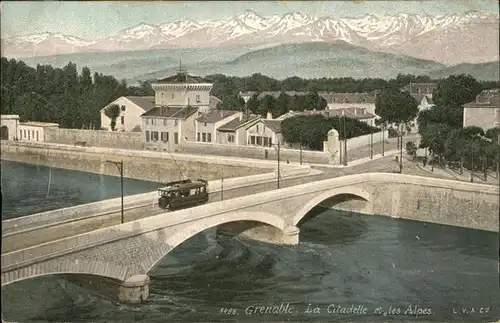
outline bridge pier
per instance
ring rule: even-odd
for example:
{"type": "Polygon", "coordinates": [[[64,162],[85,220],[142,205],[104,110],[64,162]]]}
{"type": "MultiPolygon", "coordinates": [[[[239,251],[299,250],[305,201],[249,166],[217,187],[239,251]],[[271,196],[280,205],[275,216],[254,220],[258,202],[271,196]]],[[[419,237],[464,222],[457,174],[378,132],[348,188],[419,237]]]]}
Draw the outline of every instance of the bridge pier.
{"type": "Polygon", "coordinates": [[[140,303],[148,298],[149,294],[149,286],[150,278],[146,275],[136,275],[129,278],[122,282],[112,279],[104,277],[92,275],[83,275],[63,274],[62,278],[78,286],[104,297],[121,303],[134,304],[140,303]]]}
{"type": "Polygon", "coordinates": [[[240,222],[233,222],[220,225],[217,229],[217,234],[242,237],[273,244],[296,245],[299,243],[299,228],[294,226],[286,227],[283,231],[277,228],[260,222],[250,221],[244,221],[240,222]]]}

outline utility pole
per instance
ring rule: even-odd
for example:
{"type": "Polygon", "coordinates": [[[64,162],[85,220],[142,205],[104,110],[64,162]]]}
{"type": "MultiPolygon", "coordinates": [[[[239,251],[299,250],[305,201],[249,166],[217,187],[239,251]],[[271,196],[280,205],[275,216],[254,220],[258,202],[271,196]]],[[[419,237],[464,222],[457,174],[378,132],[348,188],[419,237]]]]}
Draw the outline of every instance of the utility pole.
{"type": "Polygon", "coordinates": [[[370,134],[370,159],[373,159],[373,119],[372,119],[370,124],[372,128],[370,134]]]}
{"type": "Polygon", "coordinates": [[[402,174],[403,168],[402,155],[403,157],[403,123],[401,123],[400,126],[400,160],[399,159],[400,165],[400,174],[402,174]]]}
{"type": "Polygon", "coordinates": [[[222,175],[221,176],[221,201],[223,201],[223,189],[224,191],[223,183],[224,177],[223,168],[221,168],[222,175]]]}
{"type": "Polygon", "coordinates": [[[347,145],[346,128],[346,119],[345,114],[343,118],[343,122],[344,140],[344,166],[347,166],[347,145]]]}
{"type": "Polygon", "coordinates": [[[471,173],[470,182],[473,183],[474,164],[474,145],[471,150],[471,173]]]}
{"type": "Polygon", "coordinates": [[[384,144],[385,138],[385,120],[382,124],[382,154],[380,155],[384,156],[385,154],[385,148],[384,146],[385,142],[384,144]]]}
{"type": "Polygon", "coordinates": [[[302,165],[302,131],[300,134],[300,165],[302,165]]]}
{"type": "Polygon", "coordinates": [[[124,200],[123,181],[123,158],[120,162],[108,160],[106,162],[110,163],[115,164],[118,169],[120,173],[121,187],[121,222],[123,225],[124,221],[124,200]]]}
{"type": "Polygon", "coordinates": [[[279,190],[280,186],[280,143],[278,140],[277,147],[277,160],[278,164],[277,179],[277,187],[279,190]]]}

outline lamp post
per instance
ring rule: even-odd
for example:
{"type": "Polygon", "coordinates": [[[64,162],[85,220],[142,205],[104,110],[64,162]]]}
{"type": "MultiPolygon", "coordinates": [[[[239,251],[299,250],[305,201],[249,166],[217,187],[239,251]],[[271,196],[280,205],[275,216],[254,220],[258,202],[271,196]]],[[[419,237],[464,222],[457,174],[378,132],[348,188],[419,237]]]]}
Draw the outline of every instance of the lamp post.
{"type": "Polygon", "coordinates": [[[106,162],[114,164],[118,169],[120,173],[121,185],[121,222],[123,225],[124,221],[124,202],[123,183],[123,158],[120,162],[116,161],[106,160],[106,162]]]}
{"type": "Polygon", "coordinates": [[[274,146],[277,151],[277,162],[278,166],[277,173],[277,189],[281,188],[280,187],[280,143],[278,140],[278,143],[274,146]]]}
{"type": "Polygon", "coordinates": [[[343,119],[343,124],[344,142],[344,166],[347,166],[347,145],[346,128],[346,117],[344,114],[343,119]]]}
{"type": "Polygon", "coordinates": [[[300,165],[302,165],[302,131],[300,134],[300,165]]]}
{"type": "Polygon", "coordinates": [[[370,125],[372,128],[370,130],[370,159],[373,159],[373,119],[371,119],[370,125]]]}
{"type": "Polygon", "coordinates": [[[403,152],[403,123],[401,123],[400,126],[400,158],[399,162],[400,170],[400,174],[402,174],[403,166],[402,158],[403,152]]]}
{"type": "Polygon", "coordinates": [[[384,156],[385,154],[385,146],[384,148],[385,144],[384,142],[385,140],[385,120],[382,124],[382,151],[381,155],[384,156]]]}
{"type": "Polygon", "coordinates": [[[221,201],[223,201],[223,181],[224,179],[223,168],[221,168],[222,177],[221,178],[221,201]]]}

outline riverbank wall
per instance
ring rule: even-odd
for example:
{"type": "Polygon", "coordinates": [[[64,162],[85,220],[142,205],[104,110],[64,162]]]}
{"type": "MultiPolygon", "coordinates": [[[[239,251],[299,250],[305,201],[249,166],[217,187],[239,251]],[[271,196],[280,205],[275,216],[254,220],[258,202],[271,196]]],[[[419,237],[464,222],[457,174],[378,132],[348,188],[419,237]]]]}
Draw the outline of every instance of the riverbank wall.
{"type": "MultiPolygon", "coordinates": [[[[208,180],[255,175],[273,172],[277,167],[277,161],[268,161],[226,157],[179,154],[164,152],[159,152],[98,147],[82,147],[62,144],[6,141],[1,141],[1,159],[5,160],[60,168],[116,176],[120,174],[115,164],[108,162],[113,161],[119,162],[123,159],[124,177],[143,180],[163,182],[188,178],[202,178],[208,180]]],[[[280,169],[280,175],[289,175],[300,171],[307,166],[302,166],[282,163],[280,169]]]]}

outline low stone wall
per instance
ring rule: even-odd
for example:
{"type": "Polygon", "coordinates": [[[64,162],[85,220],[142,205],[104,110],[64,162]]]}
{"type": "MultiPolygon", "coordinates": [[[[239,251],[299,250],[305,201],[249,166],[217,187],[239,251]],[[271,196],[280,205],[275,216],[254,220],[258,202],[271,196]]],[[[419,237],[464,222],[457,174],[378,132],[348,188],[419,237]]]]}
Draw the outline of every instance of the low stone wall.
{"type": "MultiPolygon", "coordinates": [[[[11,233],[20,229],[29,229],[34,226],[38,227],[56,222],[69,221],[87,215],[94,215],[99,213],[103,213],[119,209],[121,205],[121,197],[111,199],[49,211],[2,221],[2,235],[11,233]]],[[[223,187],[220,180],[209,181],[208,189],[209,195],[220,193],[222,186],[227,195],[228,191],[255,185],[270,182],[276,182],[276,172],[240,177],[230,178],[223,180],[223,187]]],[[[124,197],[124,209],[149,203],[154,207],[157,202],[157,191],[150,192],[124,197]]],[[[309,167],[302,167],[296,169],[288,170],[281,174],[283,179],[299,176],[322,173],[318,171],[314,171],[309,167]]]]}
{"type": "Polygon", "coordinates": [[[361,147],[370,145],[372,135],[373,137],[373,144],[377,143],[382,142],[383,139],[387,140],[389,138],[388,135],[388,131],[386,130],[387,131],[374,133],[373,135],[370,134],[362,136],[352,138],[347,140],[347,151],[353,150],[361,147]]]}
{"type": "MultiPolygon", "coordinates": [[[[235,145],[226,145],[211,143],[206,143],[189,141],[181,149],[182,152],[208,155],[214,155],[229,156],[245,158],[277,160],[277,149],[273,147],[239,146],[235,145]]],[[[303,163],[322,164],[329,164],[328,154],[324,152],[318,151],[302,150],[302,159],[303,163]]],[[[300,161],[300,149],[288,149],[280,148],[280,158],[284,165],[287,161],[296,163],[300,161]]]]}
{"type": "MultiPolygon", "coordinates": [[[[97,147],[81,147],[59,144],[4,141],[1,145],[2,159],[26,163],[43,165],[81,171],[119,176],[117,167],[106,160],[124,160],[124,176],[130,178],[153,181],[163,182],[181,179],[183,174],[185,178],[203,178],[209,180],[215,179],[237,177],[267,173],[276,168],[276,161],[251,160],[214,156],[204,156],[173,154],[161,152],[126,150],[97,147]]],[[[283,164],[281,170],[283,172],[298,168],[297,166],[283,164]]]]}
{"type": "Polygon", "coordinates": [[[74,129],[54,128],[45,128],[44,138],[45,142],[48,142],[73,145],[77,142],[84,142],[88,146],[107,147],[127,149],[144,149],[143,135],[142,133],[134,132],[129,132],[93,130],[74,129]]]}

